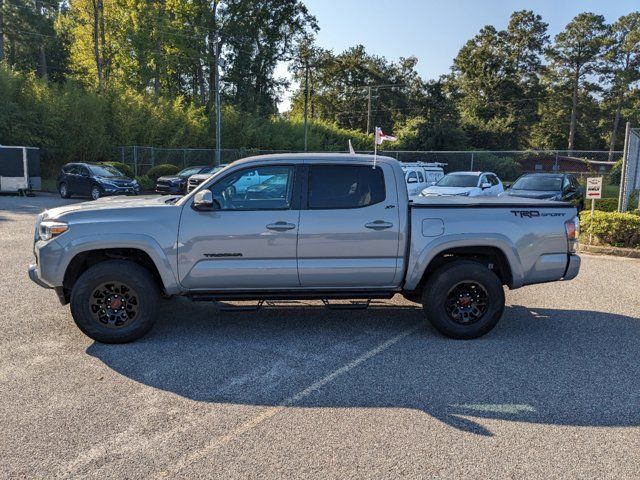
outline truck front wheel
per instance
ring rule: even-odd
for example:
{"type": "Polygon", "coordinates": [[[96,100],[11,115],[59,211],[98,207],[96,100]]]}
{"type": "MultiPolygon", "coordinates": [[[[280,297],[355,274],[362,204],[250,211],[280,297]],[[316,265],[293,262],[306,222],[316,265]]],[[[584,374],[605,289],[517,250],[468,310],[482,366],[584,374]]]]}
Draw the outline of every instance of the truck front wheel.
{"type": "Polygon", "coordinates": [[[435,271],[426,283],[422,298],[423,307],[430,322],[438,331],[449,337],[457,339],[471,339],[479,337],[487,333],[493,329],[503,314],[505,301],[503,288],[500,279],[493,272],[483,265],[473,261],[459,260],[444,265],[435,271]]]}
{"type": "Polygon", "coordinates": [[[72,315],[76,324],[82,332],[94,340],[104,343],[124,343],[133,341],[145,335],[152,327],[156,318],[160,297],[157,285],[149,272],[141,266],[131,261],[123,260],[109,260],[97,264],[86,270],[77,280],[72,289],[70,303],[72,315]]]}

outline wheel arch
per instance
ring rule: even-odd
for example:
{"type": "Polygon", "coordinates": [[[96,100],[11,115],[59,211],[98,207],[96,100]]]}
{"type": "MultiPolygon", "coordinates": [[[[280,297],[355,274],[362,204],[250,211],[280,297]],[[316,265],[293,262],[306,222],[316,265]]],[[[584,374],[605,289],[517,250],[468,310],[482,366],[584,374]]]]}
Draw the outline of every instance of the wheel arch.
{"type": "Polygon", "coordinates": [[[102,262],[115,259],[132,261],[149,271],[161,291],[165,292],[164,282],[156,265],[152,258],[143,250],[136,248],[103,248],[99,249],[86,250],[76,254],[69,263],[65,271],[62,284],[65,303],[68,303],[70,293],[81,274],[90,268],[102,262]]]}
{"type": "Polygon", "coordinates": [[[419,292],[432,273],[441,266],[452,261],[462,259],[472,260],[485,265],[497,274],[503,284],[511,288],[517,288],[522,286],[522,272],[517,252],[502,241],[497,239],[489,239],[472,243],[467,240],[444,240],[438,244],[425,247],[417,258],[417,265],[424,265],[423,269],[418,267],[409,273],[405,287],[407,290],[419,292]]]}
{"type": "MultiPolygon", "coordinates": [[[[124,237],[116,234],[113,239],[109,235],[97,237],[91,236],[82,238],[65,246],[65,257],[69,259],[59,272],[62,274],[58,285],[62,285],[64,291],[69,292],[77,279],[85,270],[96,264],[106,260],[115,259],[126,259],[139,264],[149,270],[163,292],[168,295],[176,294],[181,291],[167,255],[155,241],[145,235],[139,235],[124,237]]],[[[68,298],[67,293],[64,298],[68,298]]]]}

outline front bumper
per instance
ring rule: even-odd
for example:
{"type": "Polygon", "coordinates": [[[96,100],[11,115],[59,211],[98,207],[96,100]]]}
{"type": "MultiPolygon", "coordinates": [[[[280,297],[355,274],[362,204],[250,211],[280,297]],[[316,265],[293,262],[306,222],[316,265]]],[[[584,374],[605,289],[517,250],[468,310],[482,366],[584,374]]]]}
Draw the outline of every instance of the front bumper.
{"type": "Polygon", "coordinates": [[[141,190],[139,186],[133,187],[134,186],[128,187],[130,186],[124,187],[107,187],[103,186],[102,189],[105,195],[137,195],[141,190]]]}
{"type": "Polygon", "coordinates": [[[173,185],[167,185],[157,184],[155,189],[156,193],[162,194],[177,195],[181,195],[185,193],[185,186],[173,185]]]}
{"type": "Polygon", "coordinates": [[[62,305],[67,305],[69,302],[69,296],[63,287],[53,287],[44,282],[40,277],[38,265],[34,264],[29,265],[28,273],[29,277],[33,282],[42,287],[48,289],[53,289],[58,297],[59,300],[62,305]]]}
{"type": "Polygon", "coordinates": [[[35,283],[44,288],[50,289],[53,288],[53,287],[44,282],[40,277],[38,266],[39,265],[33,264],[32,263],[29,267],[28,272],[29,278],[35,283]]]}
{"type": "Polygon", "coordinates": [[[570,254],[568,259],[567,268],[565,273],[563,277],[564,280],[569,280],[573,279],[578,275],[581,263],[581,260],[579,256],[575,254],[570,254]]]}

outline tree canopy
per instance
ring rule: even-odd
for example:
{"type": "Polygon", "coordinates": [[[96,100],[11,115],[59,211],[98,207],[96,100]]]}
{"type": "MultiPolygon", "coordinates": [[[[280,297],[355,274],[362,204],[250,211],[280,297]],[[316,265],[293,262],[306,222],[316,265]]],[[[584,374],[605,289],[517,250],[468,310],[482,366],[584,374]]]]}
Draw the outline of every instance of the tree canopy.
{"type": "Polygon", "coordinates": [[[27,143],[66,150],[65,157],[104,156],[111,146],[131,143],[193,147],[214,145],[214,87],[219,73],[223,111],[223,146],[231,148],[302,148],[302,139],[285,137],[299,131],[305,107],[315,136],[308,148],[338,148],[346,137],[365,148],[376,125],[400,137],[390,148],[438,150],[477,149],[621,149],[623,122],[640,123],[640,12],[631,12],[610,24],[598,13],[579,13],[555,38],[550,38],[544,18],[530,10],[515,11],[503,30],[487,24],[471,37],[452,60],[451,72],[436,79],[422,79],[417,71],[418,60],[407,45],[407,55],[396,60],[387,59],[358,45],[337,53],[316,44],[315,34],[321,26],[302,0],[0,0],[0,136],[0,143],[27,143]],[[292,91],[290,111],[279,114],[277,107],[287,90],[292,91]],[[288,62],[292,79],[279,78],[275,72],[279,62],[288,62]]]}

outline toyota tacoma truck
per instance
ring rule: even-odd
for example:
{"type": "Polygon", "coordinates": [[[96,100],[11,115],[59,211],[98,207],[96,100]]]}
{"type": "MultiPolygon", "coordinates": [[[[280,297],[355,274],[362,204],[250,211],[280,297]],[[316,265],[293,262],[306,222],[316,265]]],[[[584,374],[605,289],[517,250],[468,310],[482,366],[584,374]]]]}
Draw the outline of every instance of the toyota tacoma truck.
{"type": "Polygon", "coordinates": [[[538,283],[573,279],[578,273],[581,259],[575,254],[578,226],[575,207],[563,202],[507,198],[432,197],[409,202],[402,166],[393,158],[334,154],[281,154],[246,158],[211,176],[185,197],[104,198],[94,202],[73,204],[45,211],[37,217],[34,244],[35,263],[29,267],[29,277],[39,285],[55,290],[62,304],[69,304],[75,324],[87,335],[98,342],[121,343],[136,340],[149,331],[155,320],[163,297],[179,295],[207,301],[307,299],[329,300],[390,298],[397,293],[422,304],[427,318],[440,333],[453,338],[473,339],[489,332],[502,317],[505,301],[503,285],[511,289],[538,283]],[[277,187],[255,191],[240,187],[252,176],[278,179],[277,187]]]}

